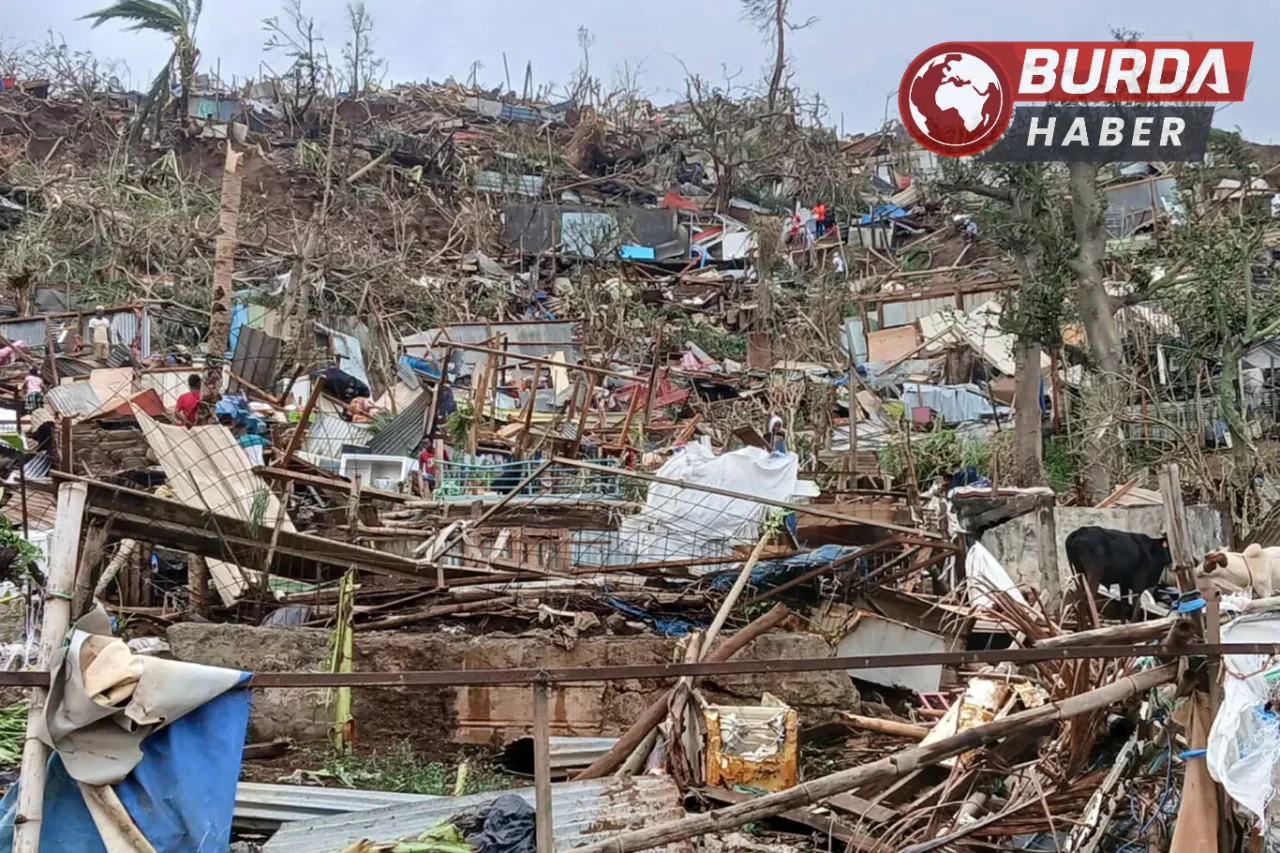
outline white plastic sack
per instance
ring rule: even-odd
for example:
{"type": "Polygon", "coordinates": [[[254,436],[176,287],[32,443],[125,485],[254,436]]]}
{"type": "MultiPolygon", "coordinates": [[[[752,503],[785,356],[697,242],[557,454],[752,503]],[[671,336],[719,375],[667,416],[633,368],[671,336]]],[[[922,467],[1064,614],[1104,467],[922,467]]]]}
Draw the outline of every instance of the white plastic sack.
{"type": "MultiPolygon", "coordinates": [[[[1280,764],[1280,719],[1266,714],[1263,706],[1277,694],[1280,682],[1268,679],[1268,673],[1280,673],[1280,661],[1264,655],[1230,655],[1222,658],[1225,671],[1223,700],[1210,731],[1206,757],[1209,773],[1232,798],[1263,821],[1275,791],[1274,771],[1280,764]]],[[[1280,613],[1262,613],[1240,617],[1221,629],[1221,643],[1280,643],[1280,613]]]]}
{"type": "MultiPolygon", "coordinates": [[[[671,485],[655,483],[650,486],[645,507],[619,524],[620,549],[634,554],[639,562],[682,559],[722,555],[735,545],[754,542],[759,537],[759,525],[768,515],[771,507],[754,501],[671,485]]],[[[748,447],[716,456],[705,439],[688,445],[654,472],[659,477],[780,501],[790,501],[797,488],[798,460],[796,453],[772,454],[759,448],[748,447]]]]}
{"type": "Polygon", "coordinates": [[[990,552],[979,543],[975,543],[967,550],[965,567],[969,600],[972,606],[992,608],[995,604],[990,594],[991,590],[1003,591],[1013,600],[1027,607],[1027,602],[1012,579],[990,552]]]}

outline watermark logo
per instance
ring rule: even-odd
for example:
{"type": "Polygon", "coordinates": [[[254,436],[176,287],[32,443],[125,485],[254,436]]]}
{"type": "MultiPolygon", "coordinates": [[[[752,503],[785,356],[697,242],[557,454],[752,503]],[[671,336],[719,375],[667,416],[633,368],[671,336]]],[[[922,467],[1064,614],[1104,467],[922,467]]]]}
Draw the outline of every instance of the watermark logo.
{"type": "Polygon", "coordinates": [[[905,127],[922,147],[946,156],[982,155],[994,161],[1037,161],[1198,160],[1204,156],[1216,103],[1243,101],[1253,42],[984,42],[941,44],[922,52],[907,67],[899,88],[900,115],[905,127]]]}
{"type": "Polygon", "coordinates": [[[1002,67],[983,50],[961,44],[943,44],[924,52],[908,67],[899,90],[900,109],[905,127],[920,144],[936,153],[957,156],[975,154],[989,147],[999,139],[1009,124],[1013,108],[1013,89],[1002,67]]]}

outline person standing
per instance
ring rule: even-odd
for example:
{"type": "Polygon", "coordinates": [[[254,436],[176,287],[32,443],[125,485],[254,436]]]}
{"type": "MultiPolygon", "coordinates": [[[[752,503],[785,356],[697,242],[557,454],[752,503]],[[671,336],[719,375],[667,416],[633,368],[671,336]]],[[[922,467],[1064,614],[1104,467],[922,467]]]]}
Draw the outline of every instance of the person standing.
{"type": "Polygon", "coordinates": [[[38,366],[32,366],[25,378],[26,406],[28,412],[32,412],[42,408],[44,404],[43,389],[43,379],[38,366]]]}
{"type": "Polygon", "coordinates": [[[201,401],[201,376],[193,374],[188,379],[189,390],[178,398],[175,408],[178,422],[188,428],[197,424],[198,412],[201,401]]]}
{"type": "Polygon", "coordinates": [[[89,321],[88,326],[94,358],[101,362],[106,362],[109,355],[110,345],[110,322],[105,316],[105,309],[101,305],[96,308],[95,316],[89,321]]]}

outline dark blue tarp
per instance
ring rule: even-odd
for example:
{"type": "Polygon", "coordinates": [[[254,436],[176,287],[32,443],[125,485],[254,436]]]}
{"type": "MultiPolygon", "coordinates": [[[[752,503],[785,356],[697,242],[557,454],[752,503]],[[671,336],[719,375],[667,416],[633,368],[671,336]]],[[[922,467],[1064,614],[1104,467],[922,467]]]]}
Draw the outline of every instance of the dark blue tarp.
{"type": "MultiPolygon", "coordinates": [[[[142,743],[143,759],[126,779],[112,787],[140,830],[159,853],[224,853],[228,848],[243,746],[249,716],[251,690],[234,688],[144,739],[142,743]]],[[[41,834],[40,850],[82,853],[107,853],[80,792],[55,753],[50,759],[44,806],[45,818],[41,834]]],[[[0,805],[0,853],[12,851],[13,821],[16,813],[18,784],[12,785],[0,805]]]]}
{"type": "MultiPolygon", "coordinates": [[[[828,544],[809,552],[779,559],[762,560],[753,568],[749,581],[752,587],[759,589],[766,589],[778,586],[808,571],[857,553],[862,549],[856,546],[843,546],[828,544]]],[[[715,574],[711,584],[712,589],[729,589],[740,573],[740,568],[715,574]]]]}

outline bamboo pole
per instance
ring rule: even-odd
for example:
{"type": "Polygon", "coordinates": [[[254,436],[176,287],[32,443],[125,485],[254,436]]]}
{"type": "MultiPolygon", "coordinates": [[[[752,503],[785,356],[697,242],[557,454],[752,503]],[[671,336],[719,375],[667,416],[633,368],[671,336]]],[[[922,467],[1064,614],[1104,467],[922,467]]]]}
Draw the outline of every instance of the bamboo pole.
{"type": "Polygon", "coordinates": [[[576,853],[626,853],[658,847],[717,831],[726,831],[768,818],[796,807],[817,804],[825,799],[861,786],[890,780],[965,752],[1026,728],[1036,728],[1103,708],[1175,679],[1178,667],[1175,663],[1127,676],[1103,687],[962,731],[953,736],[898,752],[876,761],[823,777],[786,790],[706,813],[691,815],[679,820],[617,835],[604,841],[578,848],[576,853]]]}
{"type": "Polygon", "coordinates": [[[311,393],[301,415],[297,426],[291,436],[285,451],[276,467],[283,469],[287,468],[293,456],[301,446],[310,421],[310,417],[323,390],[325,381],[323,376],[317,376],[311,389],[311,393]]]}
{"type": "MultiPolygon", "coordinates": [[[[578,775],[575,779],[592,779],[609,775],[626,761],[631,754],[667,716],[670,702],[677,691],[674,687],[664,693],[647,708],[609,750],[578,775]]],[[[710,652],[705,658],[706,662],[725,662],[757,638],[782,623],[790,614],[789,608],[780,604],[746,626],[710,652]]],[[[707,648],[711,645],[704,640],[703,647],[707,648]]]]}
{"type": "Polygon", "coordinates": [[[1170,616],[1160,619],[1137,623],[1131,623],[1069,633],[1034,641],[1029,646],[1037,648],[1060,648],[1135,642],[1163,637],[1169,629],[1180,617],[1170,616]]]}
{"type": "MultiPolygon", "coordinates": [[[[42,621],[38,668],[48,670],[55,652],[61,647],[69,628],[80,531],[88,492],[85,483],[64,483],[59,487],[55,531],[50,545],[49,568],[42,621]]],[[[49,749],[38,737],[39,721],[44,714],[47,688],[32,688],[20,778],[12,848],[13,853],[38,853],[43,822],[44,797],[49,749]]]]}
{"type": "Polygon", "coordinates": [[[862,730],[921,740],[931,731],[929,727],[891,720],[863,716],[850,713],[841,714],[841,719],[851,726],[862,730]]]}

